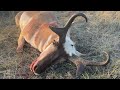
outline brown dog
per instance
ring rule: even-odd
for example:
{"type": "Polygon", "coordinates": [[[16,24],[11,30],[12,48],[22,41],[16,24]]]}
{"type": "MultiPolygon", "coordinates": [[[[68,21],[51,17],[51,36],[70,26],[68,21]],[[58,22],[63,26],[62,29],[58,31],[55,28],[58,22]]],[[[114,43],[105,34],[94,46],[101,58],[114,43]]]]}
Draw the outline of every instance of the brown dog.
{"type": "MultiPolygon", "coordinates": [[[[74,54],[74,55],[78,56],[82,55],[82,54],[78,52],[75,48],[75,44],[74,43],[70,38],[70,31],[68,31],[72,23],[77,16],[81,16],[85,18],[85,19],[87,23],[87,18],[84,14],[80,13],[79,13],[72,15],[66,24],[63,28],[60,28],[56,18],[52,12],[48,11],[23,11],[25,12],[20,12],[16,15],[15,19],[16,23],[16,25],[20,27],[21,31],[18,41],[17,53],[18,52],[22,52],[25,41],[32,45],[34,48],[38,49],[41,53],[39,57],[35,60],[34,60],[30,66],[31,71],[35,73],[36,74],[40,74],[40,72],[44,71],[52,62],[56,60],[56,58],[66,55],[71,56],[74,54]]],[[[104,65],[108,63],[108,55],[105,51],[106,60],[103,62],[92,62],[92,64],[89,60],[88,63],[81,62],[81,61],[77,59],[77,61],[73,60],[72,62],[77,65],[77,72],[75,73],[78,73],[78,71],[82,71],[83,66],[92,65],[104,65]]]]}

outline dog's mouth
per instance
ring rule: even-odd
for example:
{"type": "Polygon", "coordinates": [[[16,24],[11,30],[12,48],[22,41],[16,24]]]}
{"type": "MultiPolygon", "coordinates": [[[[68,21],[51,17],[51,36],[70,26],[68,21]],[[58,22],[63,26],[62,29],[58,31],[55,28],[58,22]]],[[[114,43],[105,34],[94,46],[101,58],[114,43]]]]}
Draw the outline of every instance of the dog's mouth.
{"type": "Polygon", "coordinates": [[[44,68],[45,65],[41,65],[43,66],[39,65],[41,64],[41,61],[35,60],[34,60],[30,66],[30,70],[36,75],[38,75],[44,71],[45,69],[44,70],[45,66],[44,68]]]}

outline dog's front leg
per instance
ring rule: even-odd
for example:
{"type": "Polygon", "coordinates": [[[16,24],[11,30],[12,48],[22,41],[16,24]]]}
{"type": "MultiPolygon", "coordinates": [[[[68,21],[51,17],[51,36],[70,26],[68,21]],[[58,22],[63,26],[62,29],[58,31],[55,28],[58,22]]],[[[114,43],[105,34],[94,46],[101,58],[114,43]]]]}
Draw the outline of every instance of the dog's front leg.
{"type": "Polygon", "coordinates": [[[21,33],[18,40],[18,46],[16,50],[18,53],[23,51],[23,48],[25,41],[21,33]]]}

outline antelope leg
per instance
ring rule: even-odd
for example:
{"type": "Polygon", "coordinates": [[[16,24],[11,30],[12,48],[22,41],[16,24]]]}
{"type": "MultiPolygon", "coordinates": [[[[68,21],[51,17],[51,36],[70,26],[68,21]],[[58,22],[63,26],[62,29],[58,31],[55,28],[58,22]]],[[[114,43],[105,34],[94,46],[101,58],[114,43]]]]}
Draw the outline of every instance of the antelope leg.
{"type": "Polygon", "coordinates": [[[81,75],[85,67],[85,65],[80,61],[81,60],[77,58],[75,59],[70,59],[71,62],[76,65],[77,69],[76,72],[76,76],[77,76],[81,75]]]}

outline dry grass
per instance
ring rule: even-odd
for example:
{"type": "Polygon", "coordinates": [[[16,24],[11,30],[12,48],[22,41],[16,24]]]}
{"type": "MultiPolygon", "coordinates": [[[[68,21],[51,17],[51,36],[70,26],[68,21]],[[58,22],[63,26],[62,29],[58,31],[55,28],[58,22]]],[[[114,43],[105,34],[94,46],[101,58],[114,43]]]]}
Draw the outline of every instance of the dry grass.
{"type": "MultiPolygon", "coordinates": [[[[120,78],[120,39],[119,41],[120,35],[120,30],[119,32],[120,26],[120,21],[119,23],[120,17],[120,12],[112,11],[81,11],[85,13],[88,18],[88,23],[85,23],[84,19],[82,18],[77,18],[71,28],[72,32],[71,31],[72,39],[77,43],[76,47],[80,52],[84,53],[93,52],[97,52],[108,51],[110,55],[110,63],[105,67],[87,67],[81,76],[82,79],[115,79],[120,78]]],[[[26,77],[25,75],[29,72],[30,72],[29,68],[29,64],[39,55],[39,52],[33,48],[30,47],[30,45],[26,44],[24,50],[24,52],[20,54],[16,53],[17,41],[20,31],[15,25],[14,18],[16,12],[12,11],[6,12],[8,11],[3,11],[1,12],[0,13],[0,61],[0,79],[17,79],[22,78],[22,79],[30,77],[31,76],[26,77]],[[23,73],[20,76],[19,73],[23,73]]],[[[39,76],[33,76],[30,78],[35,79],[73,79],[75,75],[75,72],[76,68],[73,64],[68,61],[64,62],[63,62],[56,64],[53,65],[44,72],[39,76]]],[[[68,19],[74,12],[79,12],[77,11],[57,11],[53,12],[55,13],[61,26],[63,26],[68,19]]],[[[91,60],[99,60],[100,55],[94,55],[96,56],[82,57],[91,60]]]]}

